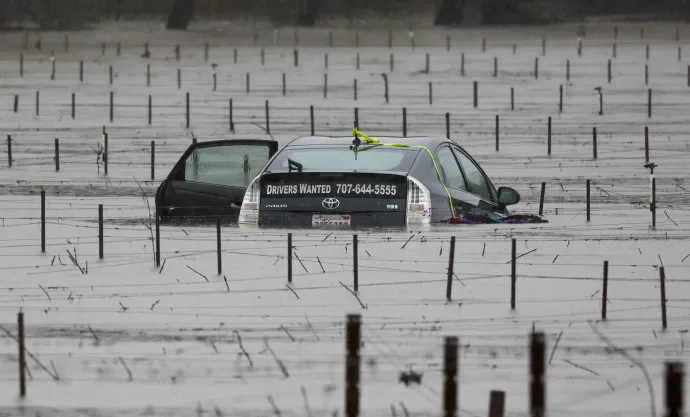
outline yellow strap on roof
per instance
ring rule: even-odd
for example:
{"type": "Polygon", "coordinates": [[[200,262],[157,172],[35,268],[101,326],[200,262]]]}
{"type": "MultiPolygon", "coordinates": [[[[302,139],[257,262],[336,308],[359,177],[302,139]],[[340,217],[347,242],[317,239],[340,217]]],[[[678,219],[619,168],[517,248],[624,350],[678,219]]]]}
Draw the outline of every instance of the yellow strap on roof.
{"type": "Polygon", "coordinates": [[[365,151],[379,146],[406,147],[424,149],[431,158],[433,164],[439,181],[442,185],[446,193],[452,217],[455,217],[455,211],[451,196],[441,176],[439,168],[431,151],[425,146],[413,146],[401,143],[381,143],[379,139],[370,137],[355,127],[353,130],[353,135],[358,138],[364,143],[372,145],[360,151],[365,151]]]}

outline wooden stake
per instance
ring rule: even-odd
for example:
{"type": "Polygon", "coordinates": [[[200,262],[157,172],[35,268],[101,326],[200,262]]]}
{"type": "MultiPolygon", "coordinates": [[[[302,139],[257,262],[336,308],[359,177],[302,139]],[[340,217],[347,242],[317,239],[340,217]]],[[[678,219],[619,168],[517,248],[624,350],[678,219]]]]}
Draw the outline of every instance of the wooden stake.
{"type": "Polygon", "coordinates": [[[190,127],[190,94],[188,91],[185,96],[186,116],[186,128],[189,129],[190,127]]]}
{"type": "Polygon", "coordinates": [[[473,81],[473,107],[476,108],[478,107],[478,83],[477,81],[473,81]]]}
{"type": "Polygon", "coordinates": [[[499,115],[495,115],[495,151],[498,152],[499,150],[500,130],[500,122],[499,115]]]}
{"type": "Polygon", "coordinates": [[[388,78],[386,74],[383,74],[384,88],[384,98],[387,105],[389,102],[389,93],[388,78]]]}
{"type": "Polygon", "coordinates": [[[552,147],[552,119],[550,115],[547,120],[547,155],[549,156],[551,155],[552,147]]]}
{"type": "Polygon", "coordinates": [[[112,91],[110,91],[109,98],[109,110],[110,122],[113,123],[114,119],[114,92],[112,91]]]}
{"type": "Polygon", "coordinates": [[[55,164],[55,171],[59,173],[60,167],[60,163],[59,144],[59,139],[55,137],[54,144],[54,150],[55,156],[54,154],[55,164]]]}
{"type": "Polygon", "coordinates": [[[645,126],[644,131],[644,136],[645,156],[645,164],[649,163],[649,130],[648,126],[645,126]]]}
{"type": "Polygon", "coordinates": [[[156,210],[155,221],[155,262],[157,267],[161,267],[160,256],[160,212],[159,214],[156,210]]]}
{"type": "Polygon", "coordinates": [[[150,93],[148,96],[148,124],[149,126],[152,125],[152,96],[150,93]]]}
{"type": "Polygon", "coordinates": [[[315,134],[315,129],[314,110],[314,106],[312,105],[310,105],[310,128],[311,136],[314,136],[315,134]]]}
{"type": "Polygon", "coordinates": [[[18,329],[17,334],[19,349],[18,355],[19,357],[19,374],[20,394],[20,398],[24,399],[26,396],[26,361],[25,352],[26,354],[25,345],[24,322],[24,317],[23,312],[19,312],[17,316],[18,324],[18,329]]]}
{"type": "Polygon", "coordinates": [[[361,316],[357,314],[347,314],[346,364],[345,381],[346,379],[345,396],[345,417],[358,417],[360,412],[360,356],[359,352],[361,344],[361,316]]]}
{"type": "Polygon", "coordinates": [[[12,139],[11,135],[7,135],[7,146],[8,164],[8,168],[12,168],[13,163],[12,150],[12,139]]]}
{"type": "Polygon", "coordinates": [[[602,306],[601,319],[605,321],[607,318],[607,305],[608,299],[607,295],[608,289],[608,278],[609,262],[604,260],[603,273],[603,277],[602,300],[602,306]]]}
{"type": "Polygon", "coordinates": [[[353,286],[355,294],[358,292],[358,235],[354,233],[353,238],[353,252],[352,250],[353,256],[353,286]]]}
{"type": "Polygon", "coordinates": [[[229,113],[228,112],[229,125],[229,129],[233,134],[235,131],[233,117],[233,100],[231,97],[229,100],[229,105],[228,109],[229,113]]]}
{"type": "Polygon", "coordinates": [[[607,79],[609,84],[611,83],[612,77],[612,64],[610,58],[607,63],[607,79]]]}
{"type": "Polygon", "coordinates": [[[652,176],[652,191],[650,208],[652,216],[652,229],[655,230],[656,228],[656,178],[652,176]]]}
{"type": "Polygon", "coordinates": [[[407,110],[404,106],[402,109],[402,133],[403,137],[407,137],[407,110]]]}
{"type": "Polygon", "coordinates": [[[46,252],[46,197],[45,190],[41,190],[40,199],[41,197],[41,252],[44,253],[46,252]]]}
{"type": "Polygon", "coordinates": [[[287,238],[287,267],[288,283],[292,283],[292,233],[288,233],[287,238]]]}
{"type": "Polygon", "coordinates": [[[457,337],[453,336],[445,337],[444,350],[444,389],[443,391],[444,417],[456,417],[458,406],[458,390],[457,386],[458,364],[458,349],[459,341],[457,337]]]}
{"type": "Polygon", "coordinates": [[[99,259],[104,259],[104,240],[103,217],[103,204],[98,204],[98,229],[99,259]]]}
{"type": "Polygon", "coordinates": [[[454,266],[454,262],[455,244],[456,240],[455,236],[451,236],[450,245],[448,271],[447,275],[446,298],[447,302],[452,302],[452,282],[454,271],[453,272],[454,266]]]}
{"type": "Polygon", "coordinates": [[[504,417],[505,403],[505,392],[503,391],[493,390],[490,392],[489,409],[488,417],[504,417]]]}
{"type": "Polygon", "coordinates": [[[151,164],[150,171],[150,175],[152,182],[155,178],[155,141],[151,140],[151,161],[150,166],[151,164]]]}
{"type": "Polygon", "coordinates": [[[222,259],[221,236],[221,221],[219,217],[216,222],[217,242],[217,274],[220,275],[222,274],[222,259]]]}
{"type": "Polygon", "coordinates": [[[530,349],[531,353],[530,366],[530,417],[542,417],[546,415],[546,403],[545,399],[546,383],[546,368],[545,364],[546,354],[546,343],[544,333],[534,331],[531,335],[531,344],[530,349]]]}
{"type": "Polygon", "coordinates": [[[328,74],[326,73],[324,73],[323,89],[323,93],[324,99],[327,99],[328,95],[328,74]]]}
{"type": "Polygon", "coordinates": [[[647,102],[648,112],[648,118],[651,118],[652,116],[652,90],[650,87],[648,90],[648,98],[647,102]]]}
{"type": "Polygon", "coordinates": [[[545,182],[542,182],[541,184],[541,188],[539,206],[539,216],[541,217],[543,214],[543,210],[545,194],[545,182]]]}
{"type": "Polygon", "coordinates": [[[659,270],[661,303],[662,325],[662,329],[665,330],[667,329],[667,307],[666,292],[665,283],[666,279],[665,274],[664,267],[660,265],[659,270]]]}
{"type": "Polygon", "coordinates": [[[109,159],[109,134],[105,131],[105,127],[104,125],[103,130],[104,150],[102,160],[103,158],[104,169],[104,173],[107,177],[108,173],[109,159]]]}
{"type": "Polygon", "coordinates": [[[516,306],[516,239],[512,237],[511,242],[511,310],[515,310],[516,306]]]}
{"type": "Polygon", "coordinates": [[[685,416],[684,409],[684,363],[679,361],[680,362],[666,362],[665,367],[665,407],[666,411],[664,415],[666,417],[681,417],[685,416]]]}

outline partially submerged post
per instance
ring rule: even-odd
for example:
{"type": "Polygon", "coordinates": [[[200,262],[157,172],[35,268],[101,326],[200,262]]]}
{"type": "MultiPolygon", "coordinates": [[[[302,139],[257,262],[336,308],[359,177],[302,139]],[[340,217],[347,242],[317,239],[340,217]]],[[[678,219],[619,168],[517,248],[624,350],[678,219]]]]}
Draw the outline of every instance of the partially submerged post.
{"type": "Polygon", "coordinates": [[[452,301],[452,280],[454,272],[454,259],[456,236],[451,236],[450,244],[449,259],[447,275],[446,298],[447,303],[452,301]]]}
{"type": "Polygon", "coordinates": [[[541,184],[541,188],[539,206],[539,214],[540,218],[543,214],[543,212],[545,193],[545,182],[542,182],[541,184]]]}
{"type": "Polygon", "coordinates": [[[516,306],[516,239],[512,237],[511,242],[511,310],[515,310],[516,306]]]}
{"type": "Polygon", "coordinates": [[[103,216],[103,204],[98,204],[98,233],[99,255],[99,259],[104,259],[104,239],[103,216]]]}
{"type": "Polygon", "coordinates": [[[26,396],[26,358],[24,327],[24,314],[20,311],[17,316],[18,324],[17,335],[19,351],[18,353],[19,373],[20,398],[24,399],[26,396]]]}
{"type": "Polygon", "coordinates": [[[459,339],[455,336],[449,336],[445,338],[444,349],[444,380],[443,399],[444,417],[456,417],[458,406],[458,390],[457,386],[458,364],[458,355],[459,339]]]}
{"type": "Polygon", "coordinates": [[[41,190],[40,198],[41,200],[41,252],[45,254],[46,248],[46,212],[45,214],[46,206],[46,197],[45,190],[41,190]]]}
{"type": "Polygon", "coordinates": [[[684,417],[684,375],[684,363],[679,361],[677,362],[666,362],[665,377],[665,416],[670,417],[684,417]]]}
{"type": "Polygon", "coordinates": [[[605,321],[607,318],[607,313],[608,291],[608,280],[609,262],[604,260],[603,273],[603,277],[602,300],[602,304],[601,319],[605,321]]]}
{"type": "Polygon", "coordinates": [[[599,108],[598,111],[599,116],[603,115],[603,98],[602,87],[598,86],[599,87],[595,87],[595,91],[597,91],[599,108]]]}
{"type": "Polygon", "coordinates": [[[546,354],[546,341],[544,333],[540,332],[532,332],[531,337],[530,349],[531,353],[530,362],[530,417],[542,417],[546,415],[546,403],[545,399],[546,389],[546,368],[545,364],[546,354]]]}
{"type": "Polygon", "coordinates": [[[287,238],[287,267],[288,283],[292,283],[292,233],[288,233],[287,238]]]}
{"type": "Polygon", "coordinates": [[[345,379],[346,384],[345,389],[345,417],[358,417],[360,413],[360,356],[359,352],[361,344],[361,315],[357,314],[351,314],[347,316],[346,362],[345,379]]]}

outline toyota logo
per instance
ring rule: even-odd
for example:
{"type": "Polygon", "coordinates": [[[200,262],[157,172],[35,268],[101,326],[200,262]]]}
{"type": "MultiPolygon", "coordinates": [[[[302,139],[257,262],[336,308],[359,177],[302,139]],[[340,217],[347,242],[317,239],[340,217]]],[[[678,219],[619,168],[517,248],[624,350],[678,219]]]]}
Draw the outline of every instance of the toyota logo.
{"type": "Polygon", "coordinates": [[[325,209],[335,209],[339,207],[340,203],[339,199],[333,198],[327,198],[323,200],[322,205],[325,209]]]}

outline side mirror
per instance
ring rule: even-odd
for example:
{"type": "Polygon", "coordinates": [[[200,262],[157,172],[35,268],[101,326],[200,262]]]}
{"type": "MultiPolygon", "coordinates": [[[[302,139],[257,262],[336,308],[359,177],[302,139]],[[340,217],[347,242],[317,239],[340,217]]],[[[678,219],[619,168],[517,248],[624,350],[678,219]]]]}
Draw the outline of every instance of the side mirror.
{"type": "Polygon", "coordinates": [[[500,187],[498,190],[498,201],[500,205],[505,206],[512,205],[516,204],[520,202],[520,194],[515,190],[509,187],[500,187]]]}

